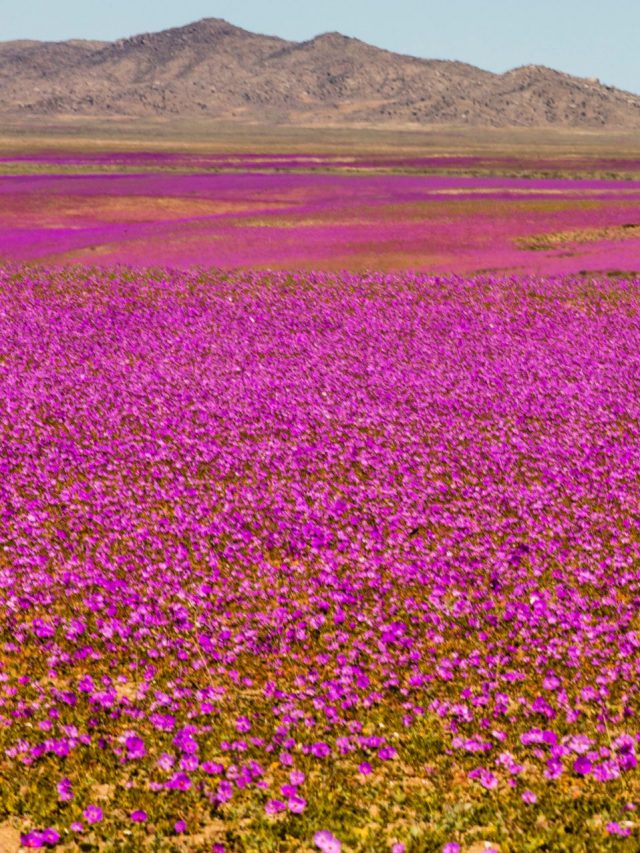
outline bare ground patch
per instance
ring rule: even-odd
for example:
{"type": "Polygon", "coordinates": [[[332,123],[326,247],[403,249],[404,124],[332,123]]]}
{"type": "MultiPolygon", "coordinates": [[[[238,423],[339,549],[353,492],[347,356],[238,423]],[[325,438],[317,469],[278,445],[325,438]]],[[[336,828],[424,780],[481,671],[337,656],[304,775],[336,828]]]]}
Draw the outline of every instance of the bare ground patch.
{"type": "Polygon", "coordinates": [[[533,251],[538,251],[551,249],[569,244],[584,244],[607,241],[616,241],[640,237],[640,223],[629,223],[620,225],[570,230],[546,233],[517,238],[515,242],[521,248],[533,251]]]}
{"type": "Polygon", "coordinates": [[[10,822],[6,821],[0,824],[0,849],[1,853],[16,853],[20,848],[20,833],[10,822]]]}

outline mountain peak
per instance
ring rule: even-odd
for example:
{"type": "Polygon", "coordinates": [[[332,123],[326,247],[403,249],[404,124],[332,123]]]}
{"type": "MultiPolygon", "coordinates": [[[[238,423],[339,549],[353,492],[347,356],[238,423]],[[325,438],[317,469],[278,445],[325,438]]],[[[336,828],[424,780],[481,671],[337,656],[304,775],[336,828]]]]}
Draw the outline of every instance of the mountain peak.
{"type": "Polygon", "coordinates": [[[241,32],[248,32],[234,25],[222,18],[210,17],[206,17],[191,23],[177,29],[189,32],[200,31],[204,31],[220,33],[241,32]]]}
{"type": "Polygon", "coordinates": [[[335,47],[341,48],[351,44],[364,44],[355,38],[347,36],[337,31],[329,31],[331,32],[322,33],[309,40],[307,43],[320,46],[335,47]]]}
{"type": "Polygon", "coordinates": [[[335,42],[333,41],[342,42],[353,40],[349,37],[344,35],[338,31],[329,31],[317,35],[313,40],[316,41],[335,42]]]}
{"type": "Polygon", "coordinates": [[[184,25],[163,30],[158,32],[137,34],[125,39],[121,39],[114,43],[118,46],[144,46],[149,44],[178,39],[185,43],[190,42],[195,44],[201,42],[209,42],[223,38],[240,35],[250,36],[251,34],[221,18],[210,18],[201,19],[184,25]]]}

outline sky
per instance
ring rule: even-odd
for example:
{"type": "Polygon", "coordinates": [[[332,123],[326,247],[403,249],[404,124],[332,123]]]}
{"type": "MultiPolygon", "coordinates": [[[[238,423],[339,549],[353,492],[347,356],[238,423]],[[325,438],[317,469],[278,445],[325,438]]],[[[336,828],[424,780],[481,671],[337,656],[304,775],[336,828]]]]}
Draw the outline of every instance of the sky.
{"type": "Polygon", "coordinates": [[[640,0],[429,0],[178,0],[0,0],[0,41],[19,38],[50,40],[85,38],[107,40],[183,25],[204,17],[220,17],[246,29],[300,41],[328,31],[338,31],[388,49],[422,57],[465,61],[494,72],[532,63],[545,65],[580,76],[598,78],[604,83],[640,93],[640,0]]]}

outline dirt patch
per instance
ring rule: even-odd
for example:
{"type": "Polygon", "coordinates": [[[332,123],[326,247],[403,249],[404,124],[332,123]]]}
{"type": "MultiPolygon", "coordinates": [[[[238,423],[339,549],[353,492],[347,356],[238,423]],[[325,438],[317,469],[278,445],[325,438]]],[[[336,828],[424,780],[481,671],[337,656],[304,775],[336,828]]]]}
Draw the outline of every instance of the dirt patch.
{"type": "Polygon", "coordinates": [[[0,224],[13,224],[17,216],[22,227],[71,228],[81,228],[96,222],[112,223],[159,222],[217,216],[267,210],[277,211],[289,206],[288,202],[268,201],[257,197],[252,201],[159,196],[79,196],[41,195],[12,196],[0,212],[0,224]]]}
{"type": "Polygon", "coordinates": [[[616,241],[640,237],[640,223],[630,223],[621,225],[553,232],[518,238],[515,242],[521,248],[533,251],[540,251],[570,244],[584,244],[607,241],[616,241]]]}
{"type": "Polygon", "coordinates": [[[16,853],[20,848],[20,832],[8,822],[0,823],[0,853],[16,853]]]}

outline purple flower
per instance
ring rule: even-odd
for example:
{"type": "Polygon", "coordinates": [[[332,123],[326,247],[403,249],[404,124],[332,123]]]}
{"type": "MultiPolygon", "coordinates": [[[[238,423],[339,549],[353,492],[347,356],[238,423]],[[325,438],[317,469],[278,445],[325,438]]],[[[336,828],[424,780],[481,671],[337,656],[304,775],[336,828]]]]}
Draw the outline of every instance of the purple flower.
{"type": "Polygon", "coordinates": [[[286,810],[287,806],[282,800],[272,799],[266,802],[265,809],[265,813],[268,815],[273,815],[277,814],[286,810]]]}
{"type": "Polygon", "coordinates": [[[58,797],[61,802],[71,801],[74,797],[71,780],[65,777],[60,780],[57,784],[58,797]]]}
{"type": "Polygon", "coordinates": [[[187,791],[191,786],[191,781],[188,775],[183,772],[176,772],[164,785],[165,789],[187,791]]]}
{"type": "Polygon", "coordinates": [[[442,849],[442,853],[460,853],[461,847],[459,843],[455,842],[448,842],[444,844],[442,849]]]}
{"type": "Polygon", "coordinates": [[[103,818],[103,811],[99,806],[91,804],[84,809],[83,815],[89,824],[94,824],[100,822],[103,818]]]}
{"type": "Polygon", "coordinates": [[[295,814],[301,814],[305,809],[307,805],[306,800],[298,795],[293,795],[288,798],[287,805],[289,811],[295,814]]]}
{"type": "Polygon", "coordinates": [[[606,782],[620,777],[621,773],[620,768],[617,762],[612,760],[613,761],[606,761],[593,767],[592,774],[595,779],[600,782],[606,782]]]}
{"type": "Polygon", "coordinates": [[[180,758],[179,765],[180,769],[188,773],[193,772],[198,769],[199,765],[199,760],[197,755],[193,754],[183,754],[180,758]]]}
{"type": "Polygon", "coordinates": [[[228,802],[233,796],[233,787],[230,781],[225,780],[221,780],[218,784],[215,798],[217,802],[222,803],[228,802]]]}
{"type": "Polygon", "coordinates": [[[171,769],[175,762],[175,757],[167,753],[162,753],[159,757],[156,763],[159,768],[163,770],[167,771],[171,769]]]}
{"type": "Polygon", "coordinates": [[[225,769],[224,765],[217,762],[206,761],[201,764],[202,771],[210,775],[218,775],[223,773],[225,769]]]}
{"type": "Polygon", "coordinates": [[[130,817],[131,821],[136,822],[143,823],[147,821],[148,817],[147,813],[143,810],[136,810],[130,813],[130,817]]]}
{"type": "Polygon", "coordinates": [[[192,736],[191,732],[183,730],[176,735],[173,740],[173,745],[183,753],[194,754],[199,751],[199,746],[196,740],[192,736]]]}
{"type": "Polygon", "coordinates": [[[619,753],[624,753],[635,752],[636,743],[633,737],[626,734],[624,734],[617,737],[612,741],[611,745],[614,750],[619,753]]]}
{"type": "Polygon", "coordinates": [[[527,804],[535,804],[537,801],[537,797],[535,793],[529,790],[525,790],[522,794],[522,800],[527,804]]]}
{"type": "Polygon", "coordinates": [[[552,758],[547,761],[547,766],[544,772],[545,778],[550,779],[556,779],[564,773],[564,767],[562,763],[559,759],[552,758]]]}
{"type": "Polygon", "coordinates": [[[240,733],[248,733],[251,729],[251,724],[248,718],[244,716],[237,717],[235,728],[240,733]]]}
{"type": "Polygon", "coordinates": [[[498,779],[493,773],[485,768],[478,768],[468,774],[469,778],[477,780],[482,786],[488,790],[494,790],[498,785],[498,779]]]}
{"type": "Polygon", "coordinates": [[[358,769],[361,774],[366,776],[372,773],[372,768],[370,763],[365,761],[360,764],[358,769]]]}
{"type": "Polygon", "coordinates": [[[623,837],[627,837],[631,835],[631,830],[630,826],[623,826],[616,822],[611,822],[607,824],[606,829],[609,834],[615,835],[623,837]]]}
{"type": "Polygon", "coordinates": [[[45,828],[42,832],[42,839],[46,845],[54,846],[59,842],[61,837],[59,833],[53,828],[49,827],[50,828],[45,828]]]}
{"type": "Polygon", "coordinates": [[[497,787],[498,783],[497,777],[491,772],[487,771],[482,774],[479,778],[480,783],[489,790],[493,790],[497,787]]]}
{"type": "Polygon", "coordinates": [[[582,755],[590,751],[593,740],[585,735],[573,735],[568,740],[567,745],[570,750],[577,754],[582,755]]]}
{"type": "Polygon", "coordinates": [[[585,756],[580,755],[574,762],[573,765],[573,769],[576,774],[581,775],[588,775],[592,770],[592,762],[585,756]]]}
{"type": "Polygon", "coordinates": [[[127,750],[127,757],[133,760],[142,758],[146,755],[146,750],[144,742],[139,736],[130,736],[125,739],[125,746],[127,750]]]}
{"type": "Polygon", "coordinates": [[[187,828],[187,823],[183,820],[178,820],[174,825],[174,830],[177,834],[181,834],[185,832],[187,828]]]}
{"type": "Polygon", "coordinates": [[[324,742],[318,742],[311,745],[311,753],[314,757],[321,758],[329,756],[331,752],[329,745],[324,742]]]}
{"type": "Polygon", "coordinates": [[[314,835],[314,844],[324,853],[340,853],[341,849],[341,842],[328,830],[319,830],[314,835]]]}
{"type": "Polygon", "coordinates": [[[397,750],[391,746],[387,746],[381,748],[378,752],[378,757],[382,760],[391,760],[397,757],[397,750]]]}
{"type": "Polygon", "coordinates": [[[26,834],[21,835],[21,846],[28,848],[39,848],[44,847],[46,843],[42,831],[34,830],[26,834]]]}

